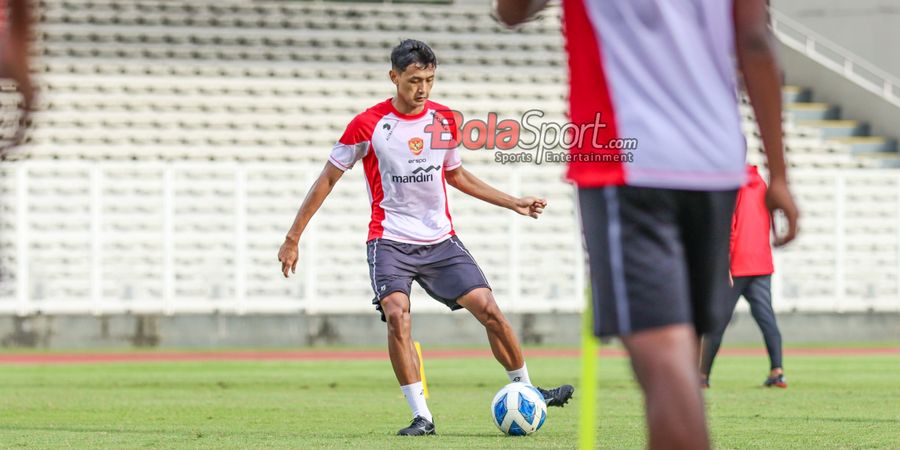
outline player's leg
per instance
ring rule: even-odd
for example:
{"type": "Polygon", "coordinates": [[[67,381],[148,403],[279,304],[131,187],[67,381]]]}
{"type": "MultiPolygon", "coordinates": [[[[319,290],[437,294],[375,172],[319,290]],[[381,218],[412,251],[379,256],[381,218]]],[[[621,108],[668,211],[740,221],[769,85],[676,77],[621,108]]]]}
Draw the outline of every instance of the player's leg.
{"type": "Polygon", "coordinates": [[[709,448],[708,432],[706,424],[702,396],[697,386],[697,371],[695,363],[697,359],[697,339],[692,324],[678,324],[638,332],[621,339],[630,356],[633,369],[644,394],[649,437],[648,448],[653,449],[667,448],[690,449],[709,448]]]}
{"type": "MultiPolygon", "coordinates": [[[[729,286],[730,242],[732,219],[737,191],[685,191],[679,193],[679,222],[688,270],[692,319],[695,333],[700,336],[714,330],[723,331],[734,309],[734,303],[722,301],[733,294],[733,288],[729,286]]],[[[733,281],[738,288],[743,281],[737,276],[733,281]]],[[[706,441],[703,445],[708,446],[708,439],[704,433],[706,441]]]]}
{"type": "MultiPolygon", "coordinates": [[[[445,304],[453,310],[465,308],[485,327],[492,350],[497,360],[508,372],[524,368],[524,359],[518,341],[512,328],[494,300],[489,284],[474,258],[455,235],[443,242],[434,245],[427,254],[421,256],[420,265],[417,269],[419,283],[430,296],[445,304]]],[[[527,372],[522,380],[528,382],[527,372]]]]}
{"type": "MultiPolygon", "coordinates": [[[[492,351],[498,362],[506,369],[508,377],[511,382],[522,382],[528,384],[532,384],[519,342],[511,326],[496,303],[491,291],[486,288],[475,288],[457,299],[457,304],[467,309],[485,328],[492,351]]],[[[550,389],[537,388],[542,394],[548,406],[564,406],[572,396],[575,388],[569,384],[550,389]]]]}
{"type": "Polygon", "coordinates": [[[394,292],[381,300],[380,304],[387,323],[389,356],[396,376],[413,415],[413,420],[409,427],[399,430],[398,435],[426,435],[435,433],[434,420],[424,397],[424,392],[420,376],[418,361],[411,335],[411,322],[409,297],[405,293],[399,292],[394,292]]]}
{"type": "MultiPolygon", "coordinates": [[[[532,384],[527,369],[519,342],[510,324],[499,308],[493,296],[486,278],[475,260],[457,237],[453,236],[448,240],[436,245],[427,255],[423,255],[421,265],[418,269],[420,285],[434,298],[453,309],[466,308],[485,328],[492,351],[496,359],[505,369],[510,381],[532,384]]],[[[575,391],[571,385],[564,385],[557,388],[546,390],[536,387],[544,396],[548,406],[564,406],[575,391]]]]}
{"type": "Polygon", "coordinates": [[[401,386],[407,385],[421,381],[418,366],[418,361],[411,335],[411,321],[409,297],[401,292],[395,292],[379,301],[387,323],[388,343],[388,348],[391,361],[397,379],[401,386]]]}
{"type": "Polygon", "coordinates": [[[763,335],[770,361],[770,373],[764,385],[786,388],[787,384],[783,376],[782,347],[782,339],[771,302],[771,275],[752,277],[745,296],[750,305],[751,314],[758,325],[763,335]]]}
{"type": "MultiPolygon", "coordinates": [[[[485,327],[492,352],[499,363],[508,371],[515,371],[519,369],[524,369],[524,358],[517,338],[511,326],[497,305],[490,290],[486,288],[476,288],[459,298],[456,302],[466,309],[485,327]]],[[[521,381],[530,384],[529,375],[525,372],[519,375],[520,379],[511,379],[511,381],[521,381]]]]}
{"type": "Polygon", "coordinates": [[[418,364],[418,360],[411,334],[411,320],[409,294],[412,280],[415,275],[415,266],[411,264],[409,255],[414,250],[406,244],[376,239],[367,244],[370,275],[375,296],[373,301],[387,326],[389,356],[395,374],[412,413],[413,421],[409,426],[399,431],[399,435],[418,435],[435,434],[434,420],[425,400],[418,364]]]}
{"type": "Polygon", "coordinates": [[[733,281],[733,285],[729,291],[727,297],[722,299],[723,308],[720,310],[723,312],[728,312],[727,317],[722,317],[718,318],[713,330],[702,337],[700,364],[701,384],[709,388],[709,380],[713,363],[721,344],[724,334],[733,314],[737,302],[749,283],[751,277],[734,277],[733,281]]]}
{"type": "MultiPolygon", "coordinates": [[[[594,303],[595,333],[601,337],[620,336],[632,360],[632,365],[645,397],[650,448],[708,448],[709,441],[699,383],[698,349],[691,295],[691,280],[682,230],[683,203],[679,191],[631,187],[606,187],[598,189],[580,189],[578,197],[585,241],[588,250],[594,303]]],[[[727,247],[724,271],[727,288],[727,247]]]]}

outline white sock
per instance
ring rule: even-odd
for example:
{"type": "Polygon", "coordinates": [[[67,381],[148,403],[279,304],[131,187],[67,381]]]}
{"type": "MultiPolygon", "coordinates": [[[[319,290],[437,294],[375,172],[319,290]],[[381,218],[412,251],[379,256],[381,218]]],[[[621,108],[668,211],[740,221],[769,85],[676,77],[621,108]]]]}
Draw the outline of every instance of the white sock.
{"type": "Polygon", "coordinates": [[[417,416],[422,416],[430,422],[433,422],[433,417],[428,408],[424,395],[422,381],[400,387],[405,397],[412,412],[413,418],[417,416]]]}
{"type": "Polygon", "coordinates": [[[526,364],[522,364],[524,365],[519,369],[511,371],[507,371],[508,377],[511,382],[521,382],[526,384],[531,385],[531,382],[528,373],[526,364]]]}

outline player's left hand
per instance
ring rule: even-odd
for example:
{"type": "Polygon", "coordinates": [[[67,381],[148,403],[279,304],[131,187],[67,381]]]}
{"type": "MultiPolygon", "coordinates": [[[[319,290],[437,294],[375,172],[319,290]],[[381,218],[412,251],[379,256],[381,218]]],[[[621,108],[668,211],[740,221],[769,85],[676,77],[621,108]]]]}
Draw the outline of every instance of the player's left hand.
{"type": "Polygon", "coordinates": [[[785,180],[772,180],[766,192],[766,205],[770,212],[772,227],[772,232],[775,238],[775,246],[780,247],[792,241],[797,235],[799,211],[793,199],[790,189],[785,180]],[[775,225],[775,211],[781,210],[788,221],[786,234],[780,235],[775,225]]]}
{"type": "Polygon", "coordinates": [[[296,268],[299,257],[298,252],[298,241],[286,237],[284,242],[281,247],[278,254],[278,259],[282,264],[282,272],[285,278],[289,278],[289,273],[296,273],[296,268]]]}
{"type": "Polygon", "coordinates": [[[546,199],[528,196],[530,197],[525,197],[517,198],[512,209],[519,214],[528,216],[537,219],[547,205],[546,199]]]}

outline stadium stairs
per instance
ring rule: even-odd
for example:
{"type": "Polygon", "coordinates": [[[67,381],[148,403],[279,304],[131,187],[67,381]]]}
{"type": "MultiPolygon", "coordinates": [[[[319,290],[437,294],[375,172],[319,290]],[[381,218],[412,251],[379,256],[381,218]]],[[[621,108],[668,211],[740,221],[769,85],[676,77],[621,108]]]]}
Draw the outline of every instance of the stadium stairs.
{"type": "Polygon", "coordinates": [[[859,159],[863,166],[900,167],[900,155],[897,150],[897,143],[895,139],[870,134],[868,125],[864,122],[841,117],[841,109],[838,105],[813,101],[813,92],[809,88],[797,86],[784,86],[783,91],[784,110],[796,126],[816,129],[827,148],[835,144],[859,159]]]}

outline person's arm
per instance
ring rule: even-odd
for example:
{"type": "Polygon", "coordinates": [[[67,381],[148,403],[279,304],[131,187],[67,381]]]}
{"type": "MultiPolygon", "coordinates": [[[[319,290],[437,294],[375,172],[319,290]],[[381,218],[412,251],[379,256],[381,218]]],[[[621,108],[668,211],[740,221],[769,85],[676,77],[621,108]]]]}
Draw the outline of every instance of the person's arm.
{"type": "Polygon", "coordinates": [[[535,14],[544,8],[549,2],[549,0],[497,0],[495,11],[498,19],[504,24],[511,27],[522,23],[528,20],[535,14]]]}
{"type": "Polygon", "coordinates": [[[282,272],[287,279],[289,272],[295,272],[298,259],[298,250],[299,240],[308,223],[320,207],[344,172],[332,163],[328,161],[321,173],[308,192],[296,215],[293,223],[287,234],[278,254],[278,259],[282,264],[282,272]]]}
{"type": "Polygon", "coordinates": [[[796,237],[799,213],[789,189],[782,136],[782,100],[780,70],[776,55],[775,42],[768,25],[768,12],[765,0],[735,0],[733,14],[737,60],[756,118],[767,158],[770,177],[766,202],[771,214],[780,209],[788,219],[788,232],[783,236],[778,236],[774,226],[775,246],[785,245],[796,237]]]}
{"type": "Polygon", "coordinates": [[[461,166],[444,173],[447,183],[466,194],[497,206],[506,208],[521,214],[537,219],[547,204],[545,199],[530,196],[517,198],[496,189],[486,183],[461,166]]]}
{"type": "Polygon", "coordinates": [[[22,107],[18,125],[12,141],[6,148],[17,145],[24,139],[27,123],[34,100],[34,88],[31,80],[29,58],[29,45],[32,26],[32,20],[29,0],[10,0],[8,21],[9,27],[9,34],[4,46],[0,53],[4,56],[0,64],[0,75],[11,78],[15,81],[22,96],[22,107]]]}

